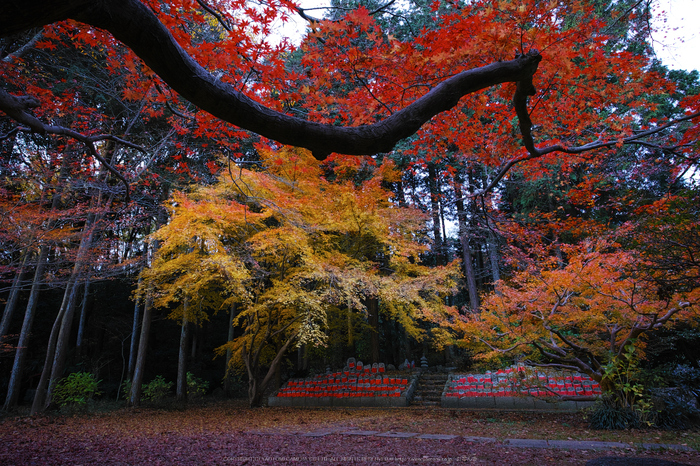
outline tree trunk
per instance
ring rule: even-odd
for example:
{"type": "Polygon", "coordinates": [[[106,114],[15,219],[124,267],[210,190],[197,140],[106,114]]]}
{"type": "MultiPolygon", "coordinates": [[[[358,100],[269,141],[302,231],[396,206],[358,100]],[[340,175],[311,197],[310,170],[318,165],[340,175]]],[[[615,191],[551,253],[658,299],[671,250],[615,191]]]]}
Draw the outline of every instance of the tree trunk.
{"type": "Polygon", "coordinates": [[[306,371],[308,368],[308,355],[307,344],[302,344],[297,349],[297,371],[302,372],[306,371]]]}
{"type": "Polygon", "coordinates": [[[451,248],[450,250],[446,228],[445,214],[444,203],[442,197],[439,200],[440,215],[442,235],[443,241],[443,249],[442,253],[443,259],[446,264],[452,261],[451,248]]]}
{"type": "MultiPolygon", "coordinates": [[[[484,270],[484,263],[483,250],[480,246],[476,251],[475,257],[476,259],[476,264],[477,270],[482,271],[484,270]]],[[[477,276],[477,284],[483,287],[485,286],[484,282],[485,280],[482,274],[481,276],[477,276]]]]}
{"type": "MultiPolygon", "coordinates": [[[[44,411],[47,398],[47,389],[53,360],[55,355],[56,343],[60,329],[61,320],[65,311],[65,306],[62,304],[53,325],[48,342],[44,365],[35,395],[30,413],[30,416],[44,411]]],[[[67,289],[64,293],[64,303],[67,296],[67,289]]]]}
{"type": "Polygon", "coordinates": [[[61,325],[56,345],[56,350],[53,363],[48,394],[47,407],[50,402],[50,396],[54,383],[63,376],[64,369],[66,364],[70,334],[73,327],[76,304],[76,299],[79,287],[77,277],[68,286],[65,292],[67,296],[65,305],[66,309],[61,320],[61,325]]]}
{"type": "Polygon", "coordinates": [[[397,365],[397,359],[395,357],[396,340],[394,337],[394,327],[395,321],[388,319],[384,319],[382,327],[384,332],[385,338],[385,356],[383,362],[388,365],[389,364],[397,365]]]}
{"type": "Polygon", "coordinates": [[[403,334],[404,352],[405,354],[404,359],[408,361],[409,362],[409,364],[412,359],[411,344],[411,338],[407,331],[404,328],[403,334]]]}
{"type": "Polygon", "coordinates": [[[138,406],[140,402],[142,390],[143,378],[145,367],[149,336],[152,317],[152,313],[153,295],[152,290],[149,290],[146,295],[138,347],[138,351],[134,367],[133,376],[131,379],[131,388],[127,405],[130,406],[138,406]]]}
{"type": "Polygon", "coordinates": [[[395,183],[395,192],[398,202],[399,207],[408,207],[408,206],[405,193],[403,181],[400,180],[395,183]]]}
{"type": "Polygon", "coordinates": [[[182,320],[180,341],[179,345],[178,368],[176,386],[176,398],[178,402],[187,402],[187,358],[188,360],[187,351],[190,338],[191,327],[188,315],[188,301],[185,297],[183,305],[183,315],[182,320]]]}
{"type": "Polygon", "coordinates": [[[434,241],[432,249],[436,266],[444,265],[443,256],[443,244],[441,232],[440,218],[439,191],[438,176],[436,167],[434,163],[428,163],[428,184],[430,195],[432,226],[434,241]]]}
{"type": "MultiPolygon", "coordinates": [[[[152,316],[153,294],[153,289],[151,285],[146,293],[146,298],[144,303],[143,316],[137,354],[134,367],[130,393],[127,402],[127,406],[138,406],[141,398],[146,359],[152,316]]],[[[166,221],[165,216],[165,212],[161,211],[158,216],[156,224],[156,229],[166,221]]],[[[158,250],[160,242],[156,239],[152,244],[150,251],[152,255],[158,250]]],[[[169,195],[165,191],[164,196],[169,195]]]]}
{"type": "MultiPolygon", "coordinates": [[[[127,380],[133,380],[134,370],[136,359],[136,354],[138,349],[137,342],[138,342],[137,335],[139,327],[140,307],[140,300],[136,299],[135,301],[134,308],[131,337],[130,341],[129,358],[127,370],[127,380]]],[[[139,277],[139,286],[142,282],[142,278],[139,277]]]]}
{"type": "MultiPolygon", "coordinates": [[[[224,389],[226,396],[231,396],[231,379],[229,369],[230,363],[232,356],[232,352],[229,346],[226,352],[225,368],[224,389]]],[[[231,343],[234,338],[234,330],[233,325],[234,319],[237,313],[237,303],[233,302],[231,306],[229,316],[229,322],[227,339],[227,343],[231,343]]]]}
{"type": "Polygon", "coordinates": [[[470,308],[473,312],[478,309],[480,305],[477,289],[477,284],[469,242],[467,222],[467,213],[465,208],[460,181],[455,180],[453,185],[457,201],[456,202],[460,242],[462,247],[463,257],[463,266],[469,298],[470,308]]]}
{"type": "Polygon", "coordinates": [[[0,341],[8,333],[12,318],[14,314],[22,283],[22,279],[24,274],[27,262],[30,254],[28,249],[23,252],[22,263],[19,270],[15,276],[10,291],[3,313],[2,319],[0,322],[0,341]]]}
{"type": "Polygon", "coordinates": [[[494,284],[500,280],[499,258],[498,253],[498,247],[495,235],[489,227],[488,232],[488,240],[489,260],[491,266],[492,278],[494,284]]]}
{"type": "Polygon", "coordinates": [[[38,301],[39,290],[48,253],[48,245],[43,245],[40,249],[29,298],[26,308],[23,322],[16,350],[5,402],[3,406],[3,410],[8,411],[16,406],[18,400],[21,381],[24,369],[24,362],[26,355],[33,322],[38,301]]]}
{"type": "Polygon", "coordinates": [[[73,307],[75,295],[74,277],[72,275],[65,290],[62,303],[53,325],[48,344],[44,365],[31,409],[31,415],[43,412],[50,405],[51,399],[51,393],[57,378],[61,376],[63,368],[62,365],[65,348],[65,345],[60,342],[61,335],[66,338],[67,326],[64,317],[73,307]]]}
{"type": "MultiPolygon", "coordinates": [[[[347,346],[350,351],[354,353],[355,338],[354,334],[353,321],[353,313],[352,309],[350,305],[348,305],[347,310],[347,346]]],[[[350,299],[347,303],[349,304],[350,299]]]]}
{"type": "Polygon", "coordinates": [[[49,407],[52,400],[52,393],[56,382],[63,376],[68,350],[70,336],[73,325],[75,306],[75,300],[77,293],[78,283],[83,273],[86,263],[87,253],[91,245],[97,219],[93,215],[85,226],[79,247],[75,263],[65,291],[63,301],[57,317],[56,323],[60,323],[60,328],[57,337],[53,343],[56,348],[49,347],[48,352],[53,354],[53,361],[45,364],[37,391],[37,398],[45,397],[43,407],[37,404],[38,413],[49,407]],[[43,374],[50,371],[50,375],[47,379],[43,374]]]}
{"type": "MultiPolygon", "coordinates": [[[[50,250],[48,243],[41,245],[29,298],[27,305],[14,360],[12,372],[4,409],[8,410],[16,405],[18,398],[21,379],[24,369],[24,362],[36,310],[41,282],[43,278],[43,273],[50,250]]],[[[55,211],[60,205],[69,167],[73,158],[71,153],[66,153],[62,161],[58,177],[58,187],[53,195],[51,206],[51,212],[55,211]]],[[[50,222],[45,228],[50,231],[54,226],[54,222],[50,222]]],[[[35,395],[32,411],[33,415],[37,396],[35,395]]]]}
{"type": "Polygon", "coordinates": [[[84,331],[87,309],[87,305],[90,287],[91,283],[89,278],[86,278],[84,282],[83,289],[83,298],[81,304],[81,312],[79,318],[78,332],[76,339],[76,354],[80,357],[83,353],[83,347],[84,331]]]}
{"type": "Polygon", "coordinates": [[[372,363],[379,363],[380,359],[379,318],[379,301],[377,297],[366,298],[365,306],[366,305],[368,316],[368,322],[370,326],[371,352],[372,363]]]}
{"type": "Polygon", "coordinates": [[[297,339],[297,333],[295,333],[287,339],[287,340],[278,351],[262,381],[258,382],[257,374],[259,370],[259,362],[257,356],[246,351],[244,346],[242,352],[242,357],[246,366],[249,379],[248,392],[250,407],[257,407],[262,405],[263,397],[265,391],[270,381],[275,375],[284,355],[289,347],[297,339]]]}
{"type": "MultiPolygon", "coordinates": [[[[197,360],[197,355],[199,354],[200,344],[200,336],[202,327],[202,323],[199,321],[199,317],[195,316],[194,322],[191,322],[190,353],[190,362],[195,363],[197,360]]],[[[201,301],[199,311],[201,312],[201,301]]]]}

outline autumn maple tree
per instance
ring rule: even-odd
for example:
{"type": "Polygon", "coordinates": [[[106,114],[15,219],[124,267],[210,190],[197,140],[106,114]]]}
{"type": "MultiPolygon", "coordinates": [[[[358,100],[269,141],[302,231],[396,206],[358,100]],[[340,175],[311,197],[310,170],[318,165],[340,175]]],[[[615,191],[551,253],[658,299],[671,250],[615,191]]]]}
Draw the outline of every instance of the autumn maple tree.
{"type": "Polygon", "coordinates": [[[483,359],[520,358],[535,366],[572,370],[588,374],[625,405],[631,405],[629,385],[639,381],[619,377],[643,359],[647,342],[661,329],[683,323],[692,325],[698,319],[700,288],[698,273],[696,232],[699,224],[694,216],[696,194],[692,191],[670,196],[638,208],[637,217],[621,225],[612,232],[600,228],[586,233],[595,235],[574,244],[560,243],[547,247],[536,241],[526,255],[512,255],[519,267],[510,278],[498,284],[495,291],[485,299],[481,312],[461,318],[457,324],[464,333],[465,343],[472,345],[483,359]]]}
{"type": "Polygon", "coordinates": [[[249,400],[252,406],[260,404],[262,395],[289,349],[302,345],[326,346],[328,313],[339,308],[371,318],[366,300],[378,299],[384,312],[417,338],[424,332],[415,323],[422,318],[438,322],[447,310],[441,299],[455,284],[455,266],[430,269],[417,263],[427,245],[419,239],[425,226],[419,211],[392,206],[380,182],[396,175],[390,166],[384,167],[373,177],[358,186],[345,180],[324,181],[318,163],[303,151],[266,154],[264,172],[237,168],[223,175],[215,186],[198,188],[189,194],[179,193],[172,197],[172,220],[153,235],[161,244],[152,266],[143,273],[142,289],[155,288],[155,304],[163,307],[175,302],[174,315],[181,320],[192,320],[197,310],[227,308],[233,304],[237,311],[233,325],[241,329],[242,335],[221,348],[222,355],[227,349],[232,358],[230,364],[245,368],[249,382],[249,400]],[[206,299],[218,293],[219,299],[206,299]]]}

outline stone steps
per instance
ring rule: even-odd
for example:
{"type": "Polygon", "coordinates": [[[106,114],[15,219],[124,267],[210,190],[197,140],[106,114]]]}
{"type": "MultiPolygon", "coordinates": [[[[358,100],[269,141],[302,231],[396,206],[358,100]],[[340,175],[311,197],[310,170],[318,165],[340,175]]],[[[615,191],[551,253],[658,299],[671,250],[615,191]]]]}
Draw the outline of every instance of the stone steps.
{"type": "Polygon", "coordinates": [[[445,385],[448,379],[448,373],[430,372],[422,372],[418,380],[417,385],[416,392],[411,403],[412,405],[423,406],[440,406],[441,398],[445,385]]]}

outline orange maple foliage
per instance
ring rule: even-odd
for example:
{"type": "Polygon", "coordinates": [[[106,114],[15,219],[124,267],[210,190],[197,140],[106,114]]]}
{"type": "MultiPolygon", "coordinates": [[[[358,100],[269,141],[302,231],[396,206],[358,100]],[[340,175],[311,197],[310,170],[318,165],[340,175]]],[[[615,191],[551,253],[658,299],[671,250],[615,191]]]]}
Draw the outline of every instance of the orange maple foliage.
{"type": "MultiPolygon", "coordinates": [[[[498,359],[506,355],[525,358],[531,365],[562,368],[583,372],[600,382],[604,389],[611,389],[606,370],[607,365],[628,358],[635,348],[634,358],[643,357],[644,336],[664,326],[698,317],[700,310],[700,285],[686,286],[666,294],[660,293],[650,258],[635,250],[624,250],[619,244],[602,239],[585,241],[575,246],[561,246],[568,260],[563,264],[554,256],[546,256],[526,269],[516,272],[510,280],[498,284],[495,291],[486,298],[481,312],[464,317],[455,326],[465,333],[463,342],[481,350],[478,359],[498,359]]],[[[666,279],[680,279],[697,276],[699,271],[690,267],[667,275],[666,279]]]]}

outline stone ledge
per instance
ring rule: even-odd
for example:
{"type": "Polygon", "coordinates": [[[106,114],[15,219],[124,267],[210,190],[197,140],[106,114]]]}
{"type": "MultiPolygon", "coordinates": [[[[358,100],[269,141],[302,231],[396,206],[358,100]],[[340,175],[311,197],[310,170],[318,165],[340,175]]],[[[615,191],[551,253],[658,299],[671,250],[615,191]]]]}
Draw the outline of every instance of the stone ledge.
{"type": "Polygon", "coordinates": [[[509,446],[521,448],[549,448],[548,442],[547,440],[529,439],[506,439],[502,442],[504,446],[509,446]]]}
{"type": "Polygon", "coordinates": [[[631,446],[625,443],[617,442],[591,441],[557,440],[549,440],[548,442],[550,447],[563,449],[596,450],[601,450],[613,448],[625,448],[631,446]]]}
{"type": "Polygon", "coordinates": [[[402,396],[400,397],[346,397],[342,398],[324,397],[313,398],[311,397],[268,397],[268,407],[405,407],[409,406],[409,401],[408,397],[402,396]]]}
{"type": "Polygon", "coordinates": [[[413,432],[394,432],[390,431],[382,433],[374,435],[377,437],[400,438],[408,438],[415,437],[419,435],[419,433],[413,432]]]}
{"type": "Polygon", "coordinates": [[[449,397],[443,396],[441,399],[441,407],[445,408],[460,409],[493,409],[516,410],[540,410],[563,411],[577,411],[592,406],[595,402],[585,401],[556,401],[556,399],[548,400],[529,396],[507,397],[449,397]]]}

